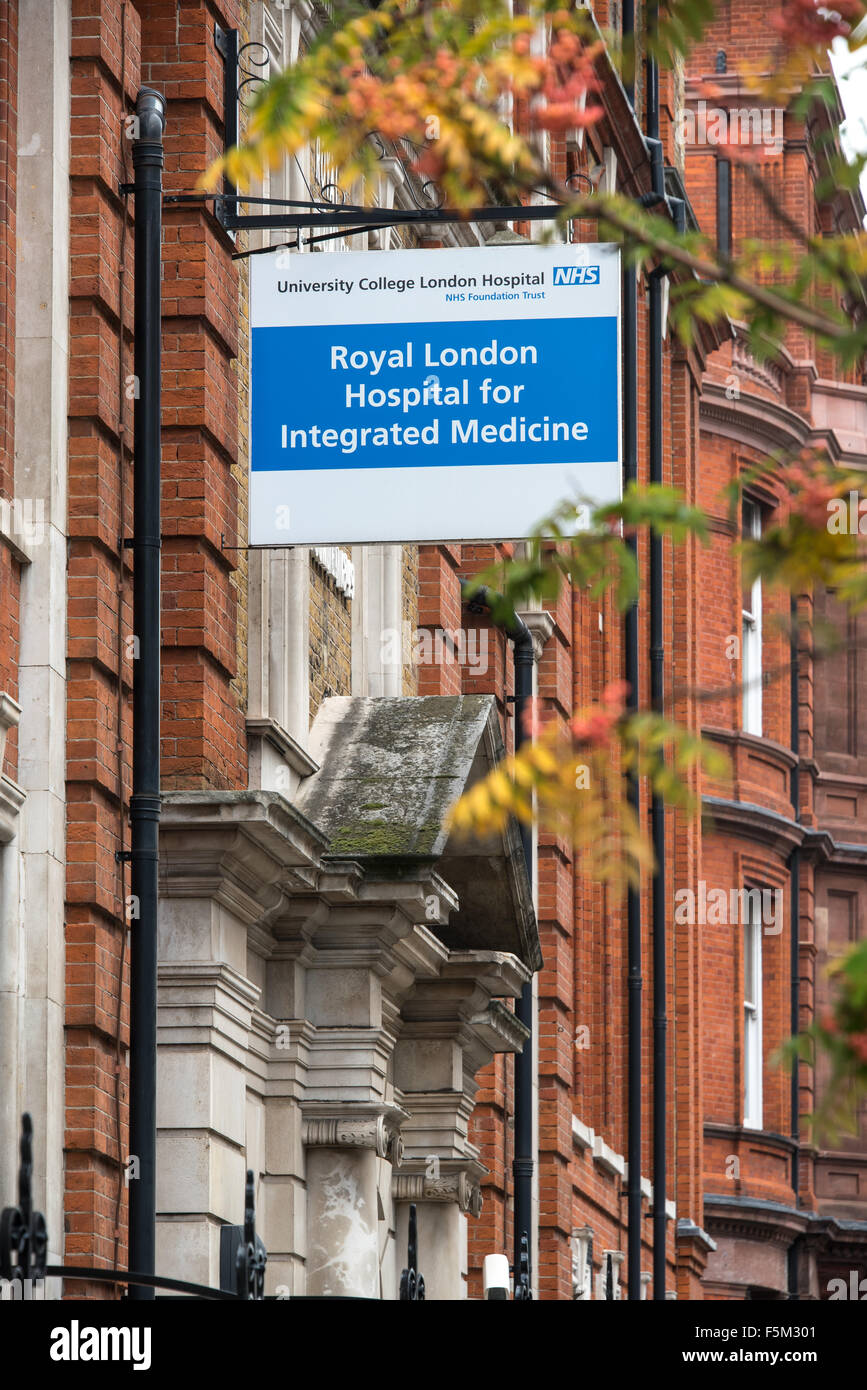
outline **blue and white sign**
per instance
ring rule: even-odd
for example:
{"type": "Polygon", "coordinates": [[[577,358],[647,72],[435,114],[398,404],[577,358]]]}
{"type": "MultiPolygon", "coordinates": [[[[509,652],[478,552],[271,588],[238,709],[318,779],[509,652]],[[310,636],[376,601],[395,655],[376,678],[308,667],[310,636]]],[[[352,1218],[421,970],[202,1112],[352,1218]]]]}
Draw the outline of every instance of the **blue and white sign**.
{"type": "Polygon", "coordinates": [[[619,321],[620,272],[618,248],[610,245],[511,245],[460,250],[293,254],[283,251],[254,257],[251,266],[251,421],[250,544],[268,545],[521,538],[562,499],[578,495],[600,503],[620,497],[619,321]]]}

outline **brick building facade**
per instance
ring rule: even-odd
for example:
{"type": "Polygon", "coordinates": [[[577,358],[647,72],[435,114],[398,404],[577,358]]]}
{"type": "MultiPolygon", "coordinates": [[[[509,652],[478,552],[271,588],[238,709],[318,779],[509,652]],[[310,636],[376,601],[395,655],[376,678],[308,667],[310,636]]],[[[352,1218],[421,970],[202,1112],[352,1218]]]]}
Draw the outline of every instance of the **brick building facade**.
{"type": "MultiPolygon", "coordinates": [[[[246,551],[247,266],[235,253],[259,248],[261,235],[230,239],[209,203],[164,203],[162,258],[162,759],[158,1267],[218,1283],[220,1226],[240,1220],[244,1167],[253,1167],[271,1291],[396,1296],[410,1199],[419,1203],[422,1261],[432,1298],[480,1297],[483,1255],[512,1247],[513,1055],[526,1041],[506,1002],[534,977],[534,1289],[545,1300],[626,1295],[626,918],[623,896],[587,877],[569,843],[545,832],[535,837],[535,914],[513,833],[470,866],[443,836],[423,846],[414,824],[395,879],[387,813],[438,773],[454,793],[512,742],[512,658],[504,635],[462,607],[460,583],[502,552],[481,544],[246,551]],[[485,661],[461,662],[432,640],[433,660],[411,658],[420,635],[471,630],[485,661]],[[341,785],[378,780],[367,821],[347,831],[341,785]],[[328,1222],[341,1183],[356,1191],[363,1217],[328,1222]],[[490,903],[468,922],[474,874],[490,903]],[[333,1269],[354,1235],[360,1254],[333,1269]]],[[[141,84],[167,98],[165,194],[187,194],[224,143],[224,68],[214,24],[267,47],[274,68],[292,61],[318,23],[314,6],[238,0],[8,0],[0,12],[0,248],[4,266],[0,326],[0,740],[6,737],[0,798],[0,1196],[13,1189],[18,1111],[35,1115],[37,1189],[57,1260],[125,1267],[128,1174],[128,872],[131,712],[132,347],[134,202],[119,190],[131,178],[131,113],[141,84]]],[[[712,542],[663,549],[667,712],[721,744],[733,759],[730,783],[696,785],[713,820],[668,814],[668,1296],[681,1298],[826,1297],[829,1277],[867,1268],[867,1131],[833,1152],[812,1148],[800,1118],[814,1106],[815,1078],[802,1066],[797,1116],[789,1078],[771,1063],[792,1022],[793,938],[800,1023],[823,1004],[827,959],[863,932],[867,775],[859,730],[860,618],[833,660],[797,659],[797,700],[791,700],[788,643],[771,621],[789,602],[764,593],[748,620],[721,487],[774,448],[818,442],[847,467],[867,463],[867,388],[793,330],[778,360],[755,363],[735,323],[663,344],[664,478],[709,512],[712,542]],[[782,924],[679,922],[673,894],[700,885],[782,893],[782,924]],[[760,979],[759,1003],[745,1004],[749,967],[760,979]],[[742,695],[748,649],[760,672],[742,695]]],[[[736,70],[753,6],[733,2],[661,96],[668,187],[717,238],[775,234],[774,215],[753,179],[689,124],[712,74],[725,112],[746,101],[736,70]]],[[[536,690],[545,718],[563,724],[623,671],[622,620],[613,607],[565,586],[556,602],[523,614],[535,640],[536,690]]],[[[622,85],[603,70],[603,119],[580,140],[551,141],[551,166],[638,198],[652,184],[639,72],[633,110],[622,85]]],[[[858,226],[864,210],[856,194],[818,201],[822,130],[840,115],[831,109],[803,123],[787,112],[780,147],[765,151],[759,177],[806,233],[858,226]]],[[[649,328],[644,279],[638,285],[638,474],[648,478],[649,328]]],[[[315,151],[271,175],[273,196],[314,197],[328,180],[315,151]]],[[[644,1075],[651,1077],[650,887],[644,884],[644,1075]]],[[[745,525],[764,525],[782,491],[773,476],[750,496],[745,525]]],[[[655,1201],[648,1106],[640,1179],[643,1219],[655,1201]]],[[[411,245],[408,232],[345,237],[340,249],[411,245]]],[[[649,703],[647,605],[639,604],[640,700],[649,703]]],[[[485,237],[463,225],[419,245],[474,245],[485,237]]],[[[411,189],[384,174],[380,196],[410,207],[411,189]]],[[[645,1293],[652,1297],[650,1221],[645,1219],[645,1293]]],[[[818,595],[816,609],[836,622],[833,598],[818,595]]]]}

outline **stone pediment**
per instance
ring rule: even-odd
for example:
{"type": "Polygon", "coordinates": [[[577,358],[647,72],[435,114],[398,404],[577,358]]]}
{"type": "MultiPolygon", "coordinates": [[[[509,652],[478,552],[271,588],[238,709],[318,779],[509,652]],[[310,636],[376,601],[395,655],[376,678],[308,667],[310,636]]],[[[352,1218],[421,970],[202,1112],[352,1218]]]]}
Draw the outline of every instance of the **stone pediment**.
{"type": "Polygon", "coordinates": [[[487,695],[415,697],[334,697],[324,700],[311,731],[310,750],[320,769],[301,782],[295,803],[301,814],[329,838],[329,856],[358,861],[370,877],[399,877],[427,863],[457,892],[460,905],[444,927],[426,923],[450,949],[511,951],[533,970],[541,967],[541,951],[518,827],[512,821],[504,832],[482,839],[450,834],[444,827],[448,810],[458,797],[501,760],[504,749],[494,697],[487,695]]]}

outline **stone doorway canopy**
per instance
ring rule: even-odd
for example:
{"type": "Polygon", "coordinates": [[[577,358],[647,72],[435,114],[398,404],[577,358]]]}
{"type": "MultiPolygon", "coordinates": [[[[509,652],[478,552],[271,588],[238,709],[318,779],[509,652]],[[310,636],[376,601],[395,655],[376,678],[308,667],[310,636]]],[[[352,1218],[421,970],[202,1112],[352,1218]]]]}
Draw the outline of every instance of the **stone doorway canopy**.
{"type": "Polygon", "coordinates": [[[310,771],[292,796],[261,789],[164,792],[160,840],[158,1124],[158,1264],[172,1269],[181,1251],[196,1250],[190,1273],[202,1283],[218,1282],[221,1227],[240,1221],[238,1178],[247,1167],[256,1174],[256,1205],[268,1254],[268,1292],[284,1288],[290,1295],[396,1298],[406,1256],[409,1207],[415,1203],[428,1299],[457,1299],[466,1295],[468,1217],[479,1213],[485,1169],[468,1134],[479,1072],[496,1054],[521,1052],[529,1034],[504,1001],[518,996],[541,961],[538,932],[517,825],[483,842],[453,838],[442,826],[449,806],[502,758],[504,749],[496,703],[491,695],[330,699],[323,703],[311,732],[310,771]]]}
{"type": "Polygon", "coordinates": [[[416,876],[420,867],[433,867],[458,896],[458,906],[441,926],[431,912],[430,928],[450,950],[494,950],[515,954],[532,972],[541,968],[543,958],[518,828],[512,820],[503,832],[482,839],[450,833],[443,827],[450,806],[500,761],[505,753],[494,696],[465,694],[461,696],[393,697],[330,697],[322,703],[311,732],[310,752],[320,769],[301,783],[296,799],[297,809],[328,839],[330,856],[357,861],[376,878],[416,876]]]}

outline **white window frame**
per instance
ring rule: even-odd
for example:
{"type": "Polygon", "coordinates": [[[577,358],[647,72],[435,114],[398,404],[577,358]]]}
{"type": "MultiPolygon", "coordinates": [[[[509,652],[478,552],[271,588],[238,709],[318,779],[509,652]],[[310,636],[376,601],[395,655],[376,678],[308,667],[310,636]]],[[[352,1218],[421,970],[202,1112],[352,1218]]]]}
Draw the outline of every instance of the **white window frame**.
{"type": "MultiPolygon", "coordinates": [[[[757,578],[750,588],[749,607],[742,607],[742,683],[743,687],[742,726],[744,732],[762,737],[762,590],[761,579],[757,578]]],[[[746,498],[743,504],[743,534],[745,539],[760,539],[762,532],[761,506],[756,502],[746,498]]]]}
{"type": "Polygon", "coordinates": [[[743,986],[744,1034],[743,1057],[744,1095],[743,1123],[745,1128],[761,1129],[763,1125],[763,1027],[762,926],[761,915],[756,906],[756,894],[744,893],[741,900],[747,904],[747,914],[743,926],[743,986]]]}

